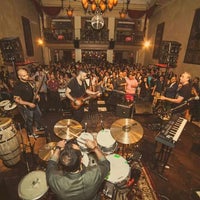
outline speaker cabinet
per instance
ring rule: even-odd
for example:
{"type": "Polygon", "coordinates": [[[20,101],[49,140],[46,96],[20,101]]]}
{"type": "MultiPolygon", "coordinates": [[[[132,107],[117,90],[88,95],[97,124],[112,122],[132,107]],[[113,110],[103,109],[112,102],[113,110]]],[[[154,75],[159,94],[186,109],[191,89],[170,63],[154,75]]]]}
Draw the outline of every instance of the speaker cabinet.
{"type": "Polygon", "coordinates": [[[116,111],[116,115],[123,118],[130,118],[131,117],[131,113],[133,105],[134,104],[127,105],[117,104],[116,111]]]}
{"type": "Polygon", "coordinates": [[[162,41],[160,48],[159,57],[159,63],[162,64],[167,64],[172,67],[176,67],[178,58],[179,52],[181,45],[181,44],[175,41],[162,41]]]}
{"type": "Polygon", "coordinates": [[[0,40],[0,47],[2,55],[4,62],[8,62],[9,63],[13,61],[18,62],[24,62],[24,58],[21,43],[19,37],[15,37],[17,38],[4,38],[0,40]]]}
{"type": "Polygon", "coordinates": [[[150,102],[143,102],[139,103],[135,103],[135,114],[153,114],[152,103],[150,102]]]}
{"type": "Polygon", "coordinates": [[[79,40],[74,40],[74,48],[77,49],[79,48],[79,40]]]}
{"type": "Polygon", "coordinates": [[[112,40],[110,41],[109,42],[109,49],[114,49],[115,43],[116,42],[112,40]]]}

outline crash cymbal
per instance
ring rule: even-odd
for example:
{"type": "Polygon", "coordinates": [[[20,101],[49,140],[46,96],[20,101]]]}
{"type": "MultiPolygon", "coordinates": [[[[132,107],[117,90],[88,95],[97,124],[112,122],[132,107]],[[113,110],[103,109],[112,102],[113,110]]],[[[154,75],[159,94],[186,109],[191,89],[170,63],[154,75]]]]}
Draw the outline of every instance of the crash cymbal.
{"type": "Polygon", "coordinates": [[[115,121],[111,126],[110,130],[111,134],[116,141],[123,144],[133,144],[139,141],[143,136],[143,129],[139,122],[136,121],[132,119],[124,118],[126,119],[120,119],[115,121]]]}
{"type": "Polygon", "coordinates": [[[55,150],[56,144],[58,143],[54,142],[49,142],[51,143],[46,144],[41,148],[39,150],[38,155],[42,160],[47,161],[48,161],[53,154],[55,150]]]}
{"type": "Polygon", "coordinates": [[[80,123],[74,120],[70,119],[64,119],[59,121],[55,124],[54,129],[54,131],[56,135],[62,139],[66,139],[69,140],[77,137],[81,134],[82,130],[82,127],[80,123]]]}

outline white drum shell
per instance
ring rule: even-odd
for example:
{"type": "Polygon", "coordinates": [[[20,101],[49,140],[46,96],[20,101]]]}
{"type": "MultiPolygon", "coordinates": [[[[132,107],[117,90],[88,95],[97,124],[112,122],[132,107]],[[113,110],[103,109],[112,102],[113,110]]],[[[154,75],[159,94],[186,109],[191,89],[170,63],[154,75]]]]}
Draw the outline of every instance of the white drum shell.
{"type": "Polygon", "coordinates": [[[115,140],[112,136],[110,132],[110,129],[104,129],[100,131],[97,135],[97,142],[99,146],[103,153],[107,154],[111,154],[112,153],[116,150],[117,146],[117,142],[115,140]]]}

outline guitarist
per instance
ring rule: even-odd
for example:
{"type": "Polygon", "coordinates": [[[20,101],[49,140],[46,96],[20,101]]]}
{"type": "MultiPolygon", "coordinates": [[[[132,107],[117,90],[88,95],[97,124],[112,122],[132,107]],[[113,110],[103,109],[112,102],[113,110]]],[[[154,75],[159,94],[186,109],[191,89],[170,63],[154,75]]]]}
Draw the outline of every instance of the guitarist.
{"type": "Polygon", "coordinates": [[[87,74],[88,73],[84,70],[82,69],[78,72],[77,76],[72,78],[69,82],[66,89],[66,93],[67,99],[68,97],[71,102],[72,108],[72,118],[77,121],[80,122],[83,120],[84,114],[84,101],[87,99],[88,99],[93,96],[98,96],[99,92],[94,92],[89,89],[89,87],[86,82],[87,74]],[[84,100],[84,96],[85,94],[90,95],[89,98],[86,98],[84,100]]]}
{"type": "Polygon", "coordinates": [[[40,122],[41,122],[41,112],[38,105],[35,101],[40,99],[39,95],[35,95],[35,88],[33,82],[30,78],[27,70],[25,69],[19,69],[17,73],[19,80],[15,85],[13,91],[14,101],[17,103],[19,111],[23,118],[25,122],[25,128],[29,137],[33,137],[36,138],[40,136],[36,134],[34,134],[33,129],[34,124],[36,127],[36,131],[40,131],[44,130],[40,122]]]}

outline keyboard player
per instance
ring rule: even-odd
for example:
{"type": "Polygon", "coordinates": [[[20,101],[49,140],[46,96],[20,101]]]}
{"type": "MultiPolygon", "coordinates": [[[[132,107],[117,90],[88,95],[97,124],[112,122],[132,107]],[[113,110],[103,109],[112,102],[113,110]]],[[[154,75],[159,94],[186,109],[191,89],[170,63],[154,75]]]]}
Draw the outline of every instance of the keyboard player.
{"type": "Polygon", "coordinates": [[[185,115],[186,116],[187,107],[186,103],[184,107],[184,103],[188,101],[187,100],[191,98],[191,94],[192,88],[191,83],[190,85],[191,76],[188,72],[184,72],[180,77],[180,79],[179,83],[180,87],[178,88],[177,93],[175,98],[171,98],[163,96],[160,97],[160,99],[166,101],[170,102],[174,104],[174,107],[178,107],[182,109],[178,110],[176,111],[181,113],[185,115]],[[183,107],[180,106],[183,105],[183,107]]]}

